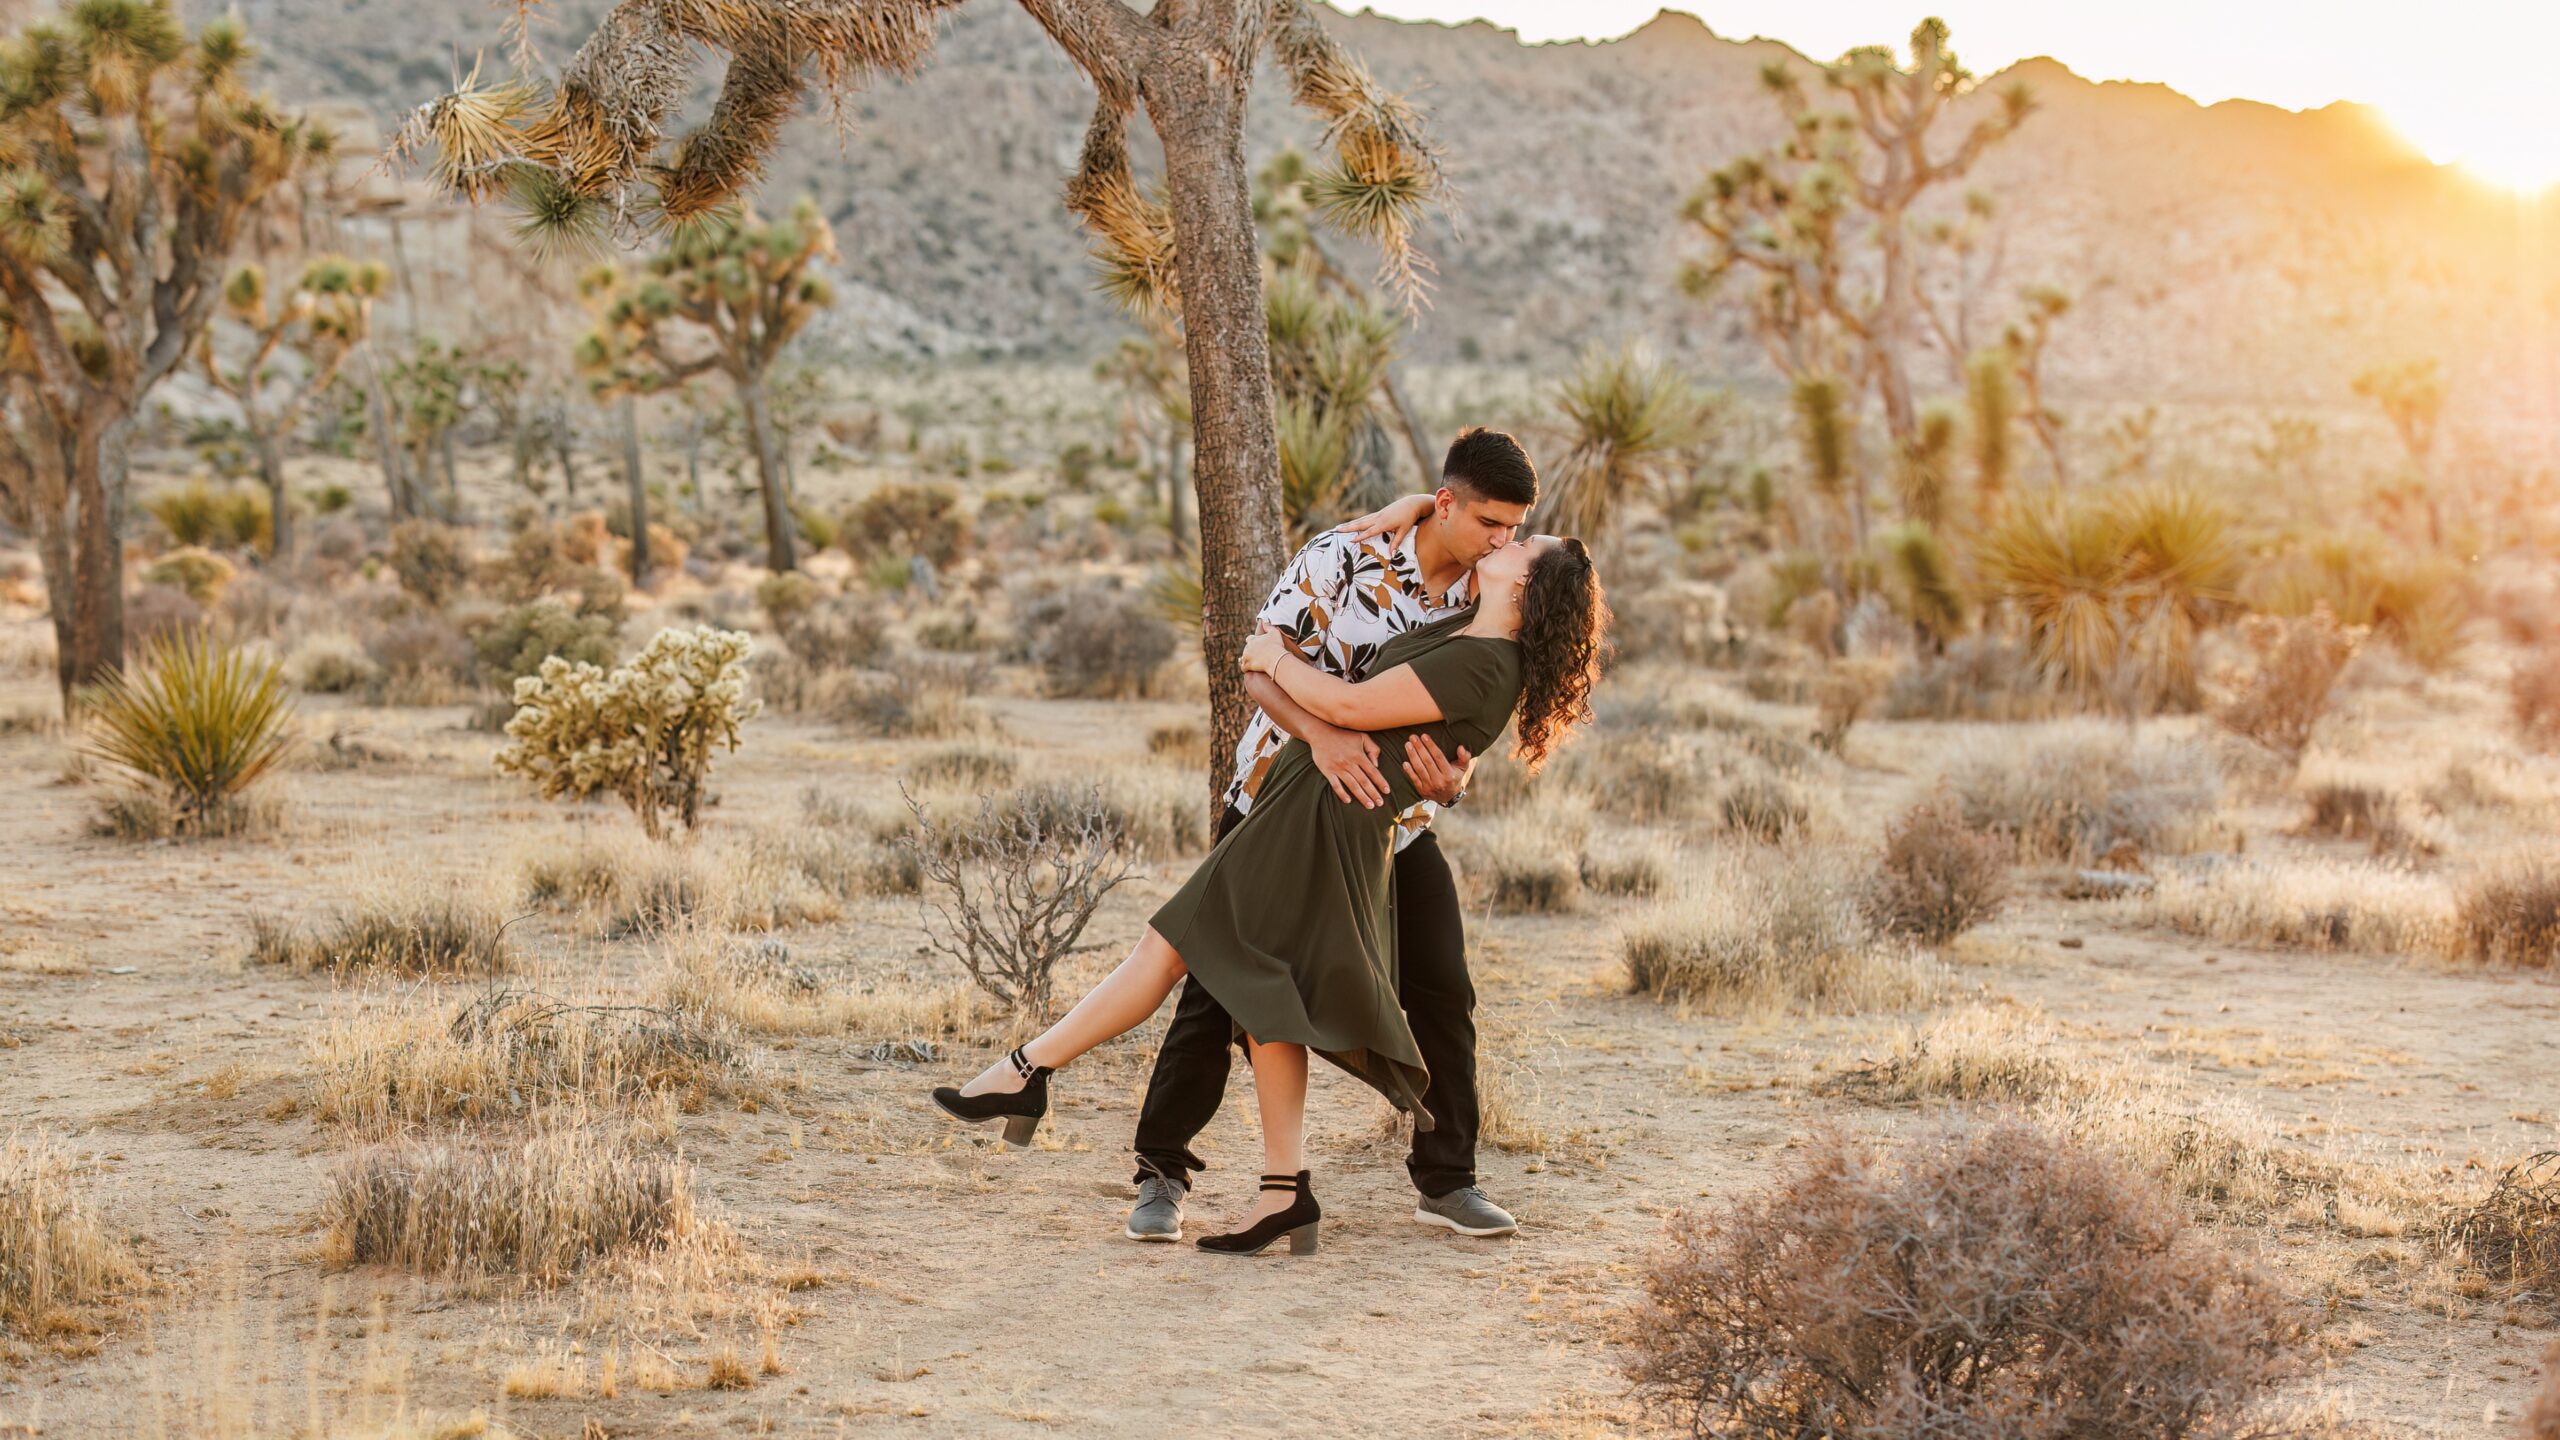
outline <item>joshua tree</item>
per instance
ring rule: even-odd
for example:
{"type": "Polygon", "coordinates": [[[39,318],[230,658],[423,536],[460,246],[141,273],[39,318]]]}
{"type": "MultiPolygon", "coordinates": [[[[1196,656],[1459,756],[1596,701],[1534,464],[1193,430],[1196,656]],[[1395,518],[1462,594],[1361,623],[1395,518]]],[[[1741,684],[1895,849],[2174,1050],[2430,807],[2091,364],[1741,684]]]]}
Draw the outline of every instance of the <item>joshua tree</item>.
{"type": "MultiPolygon", "coordinates": [[[[1251,707],[1230,657],[1244,645],[1265,590],[1283,562],[1277,445],[1261,270],[1243,142],[1244,114],[1258,61],[1267,54],[1289,81],[1294,99],[1326,120],[1332,159],[1308,192],[1330,222],[1379,248],[1382,282],[1410,305],[1419,302],[1422,266],[1411,242],[1419,214],[1441,188],[1438,164],[1415,112],[1333,41],[1309,0],[1167,0],[1143,11],[1124,0],[1017,0],[1095,87],[1097,102],[1065,200],[1100,242],[1106,286],[1129,303],[1179,315],[1192,394],[1213,756],[1232,749],[1251,707]],[[1141,105],[1164,150],[1163,194],[1143,192],[1133,174],[1126,127],[1141,105]]],[[[475,198],[511,191],[550,232],[593,233],[635,210],[645,182],[657,211],[678,222],[706,214],[752,179],[811,78],[838,89],[876,70],[911,71],[924,61],[943,0],[619,0],[554,84],[466,85],[420,111],[401,135],[403,149],[435,141],[442,180],[475,198]],[[689,64],[700,47],[730,56],[721,92],[703,125],[662,156],[666,118],[689,91],[689,64]]]]}
{"type": "MultiPolygon", "coordinates": [[[[1704,298],[1740,275],[1756,283],[1747,298],[1749,317],[1771,361],[1791,383],[1823,378],[1847,382],[1852,392],[1874,387],[1897,455],[1908,452],[1920,429],[1910,375],[1923,312],[1911,211],[1930,191],[1963,177],[1990,146],[2014,132],[2034,105],[2025,87],[2012,86],[1950,146],[1931,147],[1933,129],[1975,87],[1947,44],[1948,28],[1933,17],[1913,30],[1908,69],[1885,47],[1860,47],[1818,71],[1824,88],[1848,102],[1848,111],[1817,112],[1794,68],[1780,61],[1763,68],[1763,83],[1788,123],[1788,139],[1771,152],[1743,157],[1712,173],[1683,210],[1708,245],[1683,271],[1683,288],[1704,298]]],[[[1849,501],[1853,518],[1865,508],[1865,476],[1858,474],[1849,501]]]]}
{"type": "MultiPolygon", "coordinates": [[[[642,450],[637,413],[637,397],[657,384],[655,372],[630,363],[615,347],[616,329],[601,328],[579,343],[573,355],[598,400],[613,401],[622,445],[630,517],[632,582],[645,588],[651,563],[648,532],[649,519],[642,450]]],[[[582,298],[611,308],[622,283],[619,267],[608,264],[595,267],[581,276],[577,287],[582,298]]]]}
{"type": "Polygon", "coordinates": [[[1688,379],[1674,366],[1633,345],[1616,350],[1587,349],[1576,372],[1563,382],[1557,401],[1574,431],[1574,446],[1555,468],[1539,525],[1598,538],[1618,522],[1633,495],[1659,483],[1681,451],[1701,438],[1706,419],[1705,406],[1688,379]]]}
{"type": "Polygon", "coordinates": [[[326,134],[247,91],[241,79],[250,50],[237,20],[212,21],[190,38],[166,0],[81,0],[62,21],[28,24],[0,54],[0,284],[0,385],[5,385],[6,435],[0,437],[0,479],[13,511],[33,520],[48,584],[64,696],[120,666],[124,651],[122,539],[130,433],[148,394],[192,355],[220,302],[225,265],[249,213],[330,143],[326,134]]]}
{"type": "Polygon", "coordinates": [[[2429,358],[2364,371],[2353,382],[2354,393],[2378,404],[2409,455],[2411,464],[2423,477],[2428,468],[2446,395],[2445,384],[2438,360],[2429,358]]]}
{"type": "Polygon", "coordinates": [[[460,500],[451,443],[452,432],[466,418],[471,400],[474,364],[460,346],[421,337],[410,354],[390,366],[383,378],[383,401],[390,439],[396,442],[401,461],[392,474],[392,508],[395,518],[411,518],[433,510],[450,520],[459,514],[460,500]],[[440,500],[433,493],[434,475],[441,465],[445,490],[440,500]]]}
{"type": "Polygon", "coordinates": [[[258,468],[269,495],[272,554],[289,559],[293,546],[281,451],[313,399],[333,385],[344,361],[370,332],[372,305],[387,284],[388,272],[381,264],[328,256],[308,263],[294,287],[281,297],[271,296],[264,269],[253,264],[236,269],[223,292],[223,310],[246,329],[252,343],[249,355],[234,369],[223,366],[210,327],[199,347],[202,368],[210,383],[235,401],[255,450],[258,468]],[[272,364],[280,350],[292,350],[300,359],[299,374],[279,378],[272,364]]]}
{"type": "Polygon", "coordinates": [[[769,567],[778,572],[796,568],[796,527],[768,377],[777,359],[811,319],[834,301],[834,291],[817,267],[836,255],[833,231],[813,200],[803,197],[785,220],[767,224],[751,212],[706,220],[675,235],[670,245],[628,277],[611,271],[590,275],[591,283],[609,294],[596,326],[577,351],[580,368],[600,396],[624,396],[664,389],[716,369],[735,387],[762,490],[769,567]]]}

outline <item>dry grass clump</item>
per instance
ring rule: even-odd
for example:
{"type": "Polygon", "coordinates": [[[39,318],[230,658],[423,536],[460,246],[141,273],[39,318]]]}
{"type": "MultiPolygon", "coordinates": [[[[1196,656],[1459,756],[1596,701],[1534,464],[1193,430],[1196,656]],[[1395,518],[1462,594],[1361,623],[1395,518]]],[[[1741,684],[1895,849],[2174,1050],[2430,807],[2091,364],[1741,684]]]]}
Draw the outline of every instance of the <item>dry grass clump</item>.
{"type": "Polygon", "coordinates": [[[2505,1167],[2487,1198],[2454,1212],[2444,1224],[2447,1246],[2458,1251],[2468,1267],[2486,1277],[2506,1294],[2560,1312],[2560,1152],[2542,1152],[2505,1167]]]}
{"type": "Polygon", "coordinates": [[[0,1142],[0,1325],[30,1335],[47,1334],[63,1322],[63,1308],[90,1304],[139,1279],[139,1266],[75,1192],[76,1165],[47,1134],[38,1132],[31,1136],[12,1134],[0,1142]]]}
{"type": "Polygon", "coordinates": [[[1904,1035],[1885,1059],[1845,1074],[1834,1085],[1840,1092],[1880,1103],[1943,1101],[2020,1106],[2046,1126],[2148,1174],[2174,1193],[2217,1211],[2252,1217],[2276,1212],[2315,1188],[2341,1189],[2351,1177],[2328,1171],[2278,1141],[2261,1116],[2233,1103],[2194,1095],[2177,1076],[2149,1066],[2070,1058],[2060,1029],[2040,1011],[1971,1006],[1904,1035]]]}
{"type": "Polygon", "coordinates": [[[2146,854],[2188,849],[2198,839],[2221,799],[2221,777],[2211,752],[2198,742],[2153,732],[2130,734],[2123,728],[2090,720],[2060,723],[2028,736],[2013,730],[1971,732],[1959,745],[1944,778],[1961,804],[1966,825],[2007,837],[2022,860],[2087,860],[2128,842],[2146,854]]]}
{"type": "Polygon", "coordinates": [[[1552,797],[1541,797],[1540,802],[1508,812],[1486,827],[1469,827],[1461,872],[1476,902],[1506,914],[1557,914],[1578,912],[1586,906],[1581,854],[1589,826],[1587,814],[1552,797]]]}
{"type": "Polygon", "coordinates": [[[918,758],[908,768],[908,774],[918,786],[960,789],[975,792],[995,789],[1012,783],[1018,767],[1010,754],[984,746],[959,746],[935,751],[918,758]]]}
{"type": "Polygon", "coordinates": [[[1723,1010],[1804,1005],[1838,1012],[1896,1008],[1925,1000],[1940,990],[1944,975],[1934,961],[1878,934],[1867,915],[1865,871],[1843,854],[1812,850],[1785,853],[1718,850],[1675,895],[1626,927],[1619,943],[1633,986],[1644,993],[1695,1001],[1723,1010]]]}
{"type": "Polygon", "coordinates": [[[1971,1440],[2024,1436],[2196,1437],[2237,1435],[2265,1392],[2291,1373],[2286,1301],[2272,1280],[2217,1246],[2144,1181],[2028,1123],[2006,1119],[1950,1128],[1891,1161],[1836,1135],[1824,1138],[1768,1191],[1719,1214],[1676,1216],[1632,1324],[1630,1374],[1649,1409],[1696,1434],[1798,1440],[1807,1435],[1926,1436],[1971,1440]]]}
{"type": "Polygon", "coordinates": [[[1755,769],[1741,774],[1728,783],[1717,799],[1717,813],[1726,831],[1765,844],[1778,844],[1802,831],[1812,811],[1799,787],[1779,772],[1755,769]]]}
{"type": "Polygon", "coordinates": [[[609,939],[648,935],[685,923],[713,918],[741,928],[766,930],[836,919],[843,913],[840,901],[862,895],[904,893],[914,888],[899,879],[903,867],[886,846],[828,828],[756,833],[742,847],[726,844],[660,845],[629,834],[587,832],[568,843],[537,852],[524,861],[520,871],[526,903],[582,912],[594,918],[609,939]]]}
{"type": "Polygon", "coordinates": [[[771,941],[749,944],[725,938],[699,927],[683,927],[663,938],[665,969],[658,985],[658,1002],[716,1027],[766,1035],[859,1034],[885,1042],[934,1041],[969,1030],[980,1016],[979,1000],[970,986],[925,984],[891,978],[869,978],[852,990],[830,988],[828,978],[793,961],[788,950],[771,941]]]}
{"type": "Polygon", "coordinates": [[[2011,846],[1999,837],[1967,825],[1961,806],[1943,789],[1910,809],[1887,832],[1878,880],[1870,901],[1876,921],[1884,930],[1940,945],[1996,914],[2008,897],[2011,846]]]}
{"type": "MultiPolygon", "coordinates": [[[[1586,743],[1566,751],[1554,777],[1588,794],[1591,805],[1611,816],[1640,823],[1690,818],[1698,813],[1710,771],[1706,758],[1692,738],[1661,729],[1601,730],[1586,743]]],[[[1497,809],[1513,797],[1498,794],[1503,781],[1486,773],[1492,766],[1481,764],[1470,788],[1469,803],[1477,801],[1476,790],[1492,780],[1496,793],[1487,797],[1497,809]]]]}
{"type": "Polygon", "coordinates": [[[495,975],[510,969],[513,957],[503,934],[507,921],[498,908],[476,894],[458,889],[396,890],[366,898],[316,930],[307,930],[291,919],[264,912],[252,914],[250,959],[255,963],[285,965],[304,970],[376,971],[415,976],[495,975]]]}
{"type": "Polygon", "coordinates": [[[1205,769],[1208,758],[1209,739],[1207,733],[1195,722],[1178,722],[1153,728],[1147,736],[1148,752],[1180,769],[1195,771],[1205,769]]]}
{"type": "Polygon", "coordinates": [[[1157,674],[1175,650],[1176,632],[1143,594],[1127,590],[1092,588],[1048,597],[1025,620],[1033,632],[1029,658],[1038,666],[1050,695],[1105,698],[1143,696],[1152,692],[1157,674]]]}
{"type": "Polygon", "coordinates": [[[1940,1099],[2024,1106],[2077,1097],[2091,1090],[2097,1081],[2093,1069],[2069,1061],[2061,1054],[2061,1035],[2048,1017],[2039,1012],[1972,1006],[1941,1018],[1924,1029],[1905,1036],[1887,1058],[1848,1074],[1840,1088],[1877,1101],[1900,1102],[1940,1099]]]}
{"type": "Polygon", "coordinates": [[[1585,850],[1579,865],[1580,880],[1588,891],[1605,895],[1648,899],[1660,895],[1669,885],[1669,868],[1659,853],[1623,845],[1605,844],[1585,850]]]}
{"type": "Polygon", "coordinates": [[[411,1001],[366,1004],[345,1012],[311,1042],[313,1111],[318,1119],[378,1136],[408,1125],[519,1116],[545,1102],[568,1098],[624,1102],[665,1094],[686,1110],[698,1109],[709,1096],[740,1090],[746,1062],[724,1026],[698,1012],[670,1006],[575,1004],[526,990],[500,989],[483,993],[447,1015],[411,1001]]]}
{"type": "Polygon", "coordinates": [[[2465,957],[2488,963],[2547,970],[2560,963],[2560,863],[2542,855],[2511,860],[2474,878],[2463,890],[2458,903],[2458,950],[2465,957]]]}
{"type": "Polygon", "coordinates": [[[2441,881],[2392,866],[2370,862],[2234,860],[2204,871],[2164,874],[2138,911],[2142,919],[2188,934],[2235,943],[2317,951],[2351,951],[2381,954],[2443,954],[2452,940],[2454,902],[2441,881]]]}
{"type": "Polygon", "coordinates": [[[495,1144],[407,1141],[373,1147],[341,1161],[330,1178],[321,1209],[335,1257],[346,1264],[381,1264],[437,1275],[518,1274],[539,1283],[555,1283],[591,1258],[622,1247],[664,1245],[696,1231],[691,1168],[677,1159],[643,1154],[592,1125],[565,1122],[546,1125],[522,1140],[495,1144]]]}

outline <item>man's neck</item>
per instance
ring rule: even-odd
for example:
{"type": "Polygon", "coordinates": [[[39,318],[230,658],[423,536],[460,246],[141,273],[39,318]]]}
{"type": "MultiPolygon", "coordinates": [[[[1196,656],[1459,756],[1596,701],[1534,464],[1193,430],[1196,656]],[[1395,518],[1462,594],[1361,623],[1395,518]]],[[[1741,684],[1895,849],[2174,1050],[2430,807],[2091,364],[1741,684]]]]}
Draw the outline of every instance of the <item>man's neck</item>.
{"type": "Polygon", "coordinates": [[[1443,600],[1448,590],[1466,574],[1467,568],[1452,556],[1446,543],[1445,524],[1435,513],[1419,523],[1414,534],[1417,567],[1426,593],[1435,604],[1443,600]]]}

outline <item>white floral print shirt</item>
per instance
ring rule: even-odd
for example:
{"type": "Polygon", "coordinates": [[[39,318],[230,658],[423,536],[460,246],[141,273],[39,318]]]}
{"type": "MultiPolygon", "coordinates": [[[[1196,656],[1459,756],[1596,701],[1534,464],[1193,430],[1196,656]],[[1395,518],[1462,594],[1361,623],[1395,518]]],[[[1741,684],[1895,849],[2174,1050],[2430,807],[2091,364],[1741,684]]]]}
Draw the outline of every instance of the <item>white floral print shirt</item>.
{"type": "MultiPolygon", "coordinates": [[[[1412,531],[1391,551],[1382,537],[1359,541],[1330,530],[1308,543],[1293,559],[1257,616],[1283,634],[1303,657],[1324,671],[1358,683],[1389,639],[1422,624],[1445,618],[1470,604],[1472,572],[1460,575],[1435,607],[1428,601],[1412,531]]],[[[1249,813],[1256,792],[1290,737],[1266,714],[1257,709],[1238,745],[1235,776],[1224,798],[1241,813],[1249,813]]],[[[1427,830],[1438,807],[1420,800],[1396,818],[1396,849],[1403,849],[1427,830]]],[[[1403,756],[1380,754],[1380,769],[1402,763],[1403,756]]]]}

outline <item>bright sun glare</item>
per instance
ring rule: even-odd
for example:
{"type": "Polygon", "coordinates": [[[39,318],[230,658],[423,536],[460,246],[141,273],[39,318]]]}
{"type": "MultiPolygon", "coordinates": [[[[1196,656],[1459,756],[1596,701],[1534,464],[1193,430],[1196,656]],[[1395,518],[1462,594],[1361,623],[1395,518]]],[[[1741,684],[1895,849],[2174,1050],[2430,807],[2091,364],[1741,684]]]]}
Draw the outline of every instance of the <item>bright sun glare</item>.
{"type": "Polygon", "coordinates": [[[2396,128],[2431,159],[2453,165],[2483,181],[2531,196],[2560,185],[2560,92],[2544,91],[2536,95],[2514,94],[2501,105],[2496,97],[2431,97],[2384,106],[2384,112],[2396,128]]]}

